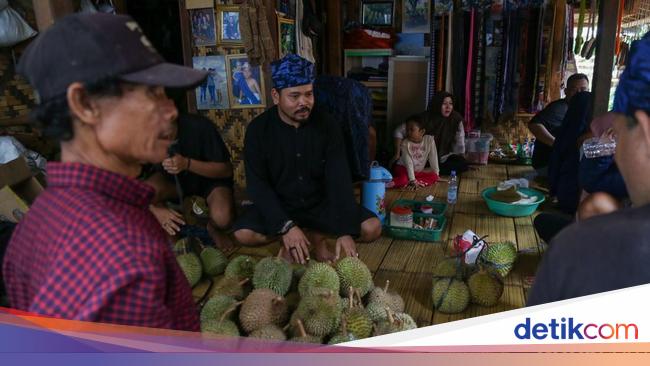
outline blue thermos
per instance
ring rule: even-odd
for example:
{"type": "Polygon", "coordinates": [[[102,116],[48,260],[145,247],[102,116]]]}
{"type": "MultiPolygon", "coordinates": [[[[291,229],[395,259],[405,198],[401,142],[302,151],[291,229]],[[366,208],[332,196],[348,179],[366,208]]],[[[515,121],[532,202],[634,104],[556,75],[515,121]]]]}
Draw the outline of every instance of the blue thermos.
{"type": "Polygon", "coordinates": [[[392,180],[392,176],[388,170],[378,165],[376,161],[371,164],[369,180],[364,182],[362,190],[362,205],[369,210],[376,214],[382,223],[383,224],[386,216],[385,197],[385,193],[386,189],[385,184],[392,180]]]}

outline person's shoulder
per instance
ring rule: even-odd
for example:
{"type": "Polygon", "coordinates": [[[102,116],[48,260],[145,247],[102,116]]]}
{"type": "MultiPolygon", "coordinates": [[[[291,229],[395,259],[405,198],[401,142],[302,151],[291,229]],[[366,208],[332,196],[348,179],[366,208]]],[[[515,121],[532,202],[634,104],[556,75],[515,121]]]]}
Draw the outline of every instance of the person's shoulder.
{"type": "Polygon", "coordinates": [[[250,133],[256,133],[263,130],[270,125],[270,123],[274,118],[274,116],[277,116],[277,106],[273,106],[262,113],[256,116],[248,125],[246,130],[247,134],[250,133]]]}

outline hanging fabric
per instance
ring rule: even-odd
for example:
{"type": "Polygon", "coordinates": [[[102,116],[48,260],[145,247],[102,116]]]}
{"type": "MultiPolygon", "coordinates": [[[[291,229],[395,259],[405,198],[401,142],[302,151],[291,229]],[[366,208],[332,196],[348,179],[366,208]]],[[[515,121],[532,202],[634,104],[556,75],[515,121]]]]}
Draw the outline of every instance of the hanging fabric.
{"type": "Polygon", "coordinates": [[[474,35],[475,17],[476,11],[472,8],[470,12],[470,23],[468,56],[465,80],[465,90],[464,113],[464,121],[465,131],[467,132],[473,129],[473,119],[471,106],[472,96],[472,74],[474,63],[474,35]]]}
{"type": "Polygon", "coordinates": [[[473,102],[473,129],[481,126],[483,118],[483,112],[482,114],[484,99],[483,101],[485,62],[485,12],[479,10],[476,17],[475,38],[477,41],[477,45],[475,48],[476,69],[473,76],[473,87],[474,91],[473,102]]]}
{"type": "Polygon", "coordinates": [[[465,89],[466,65],[467,57],[466,52],[465,25],[464,12],[460,9],[455,9],[454,14],[454,38],[453,57],[452,62],[454,63],[453,74],[453,87],[455,99],[454,101],[457,106],[459,111],[463,111],[465,95],[464,91],[465,89]]]}
{"type": "Polygon", "coordinates": [[[262,0],[251,0],[240,6],[240,28],[245,50],[248,56],[249,61],[252,66],[260,65],[269,62],[274,59],[276,54],[273,41],[271,38],[266,12],[266,8],[262,0]]]}
{"type": "Polygon", "coordinates": [[[586,0],[580,0],[580,8],[578,24],[577,33],[575,41],[574,54],[580,54],[584,40],[582,36],[585,18],[586,8],[586,0]]]}
{"type": "Polygon", "coordinates": [[[444,91],[447,91],[449,93],[454,94],[453,85],[453,50],[454,46],[453,39],[453,11],[447,15],[448,19],[447,45],[446,54],[446,63],[445,80],[445,84],[444,91]]]}
{"type": "Polygon", "coordinates": [[[440,18],[440,23],[439,36],[437,56],[438,57],[437,68],[438,75],[437,76],[436,92],[440,92],[443,90],[444,76],[444,65],[445,59],[444,55],[446,31],[445,27],[446,25],[444,13],[440,18]]]}
{"type": "Polygon", "coordinates": [[[622,27],[622,20],[624,12],[625,0],[620,0],[619,8],[618,13],[617,29],[616,44],[615,49],[615,53],[617,56],[620,52],[621,33],[622,27]]]}
{"type": "Polygon", "coordinates": [[[435,7],[431,5],[430,9],[429,14],[431,20],[430,25],[430,44],[429,71],[429,75],[427,95],[427,109],[431,104],[433,98],[435,91],[437,77],[436,64],[436,55],[437,51],[436,46],[435,21],[435,7]]]}
{"type": "Polygon", "coordinates": [[[296,0],[296,20],[295,24],[298,25],[295,27],[296,37],[296,47],[298,55],[313,63],[316,61],[313,54],[313,47],[311,38],[303,33],[302,28],[299,24],[303,24],[304,12],[304,5],[302,0],[296,0]]]}

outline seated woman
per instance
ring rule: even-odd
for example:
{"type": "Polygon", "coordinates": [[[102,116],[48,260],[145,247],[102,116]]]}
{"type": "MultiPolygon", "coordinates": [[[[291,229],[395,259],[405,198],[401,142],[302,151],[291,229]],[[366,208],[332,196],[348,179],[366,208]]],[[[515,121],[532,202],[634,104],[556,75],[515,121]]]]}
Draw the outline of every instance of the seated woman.
{"type": "Polygon", "coordinates": [[[406,137],[401,144],[401,158],[396,164],[393,169],[393,186],[397,188],[408,187],[414,189],[431,185],[437,181],[439,171],[437,151],[434,138],[429,135],[425,135],[426,130],[421,116],[415,115],[407,118],[406,127],[406,137]],[[425,169],[428,160],[431,169],[425,169]]]}
{"type": "MultiPolygon", "coordinates": [[[[439,162],[440,174],[448,175],[453,171],[459,174],[468,170],[468,165],[464,157],[465,149],[465,136],[463,123],[461,115],[453,109],[453,97],[450,93],[442,92],[435,95],[430,107],[428,111],[422,114],[424,121],[426,132],[434,137],[439,162]]],[[[400,146],[406,134],[406,126],[403,124],[396,128],[394,135],[394,140],[396,148],[396,152],[391,161],[391,165],[399,159],[401,155],[400,146]]]]}

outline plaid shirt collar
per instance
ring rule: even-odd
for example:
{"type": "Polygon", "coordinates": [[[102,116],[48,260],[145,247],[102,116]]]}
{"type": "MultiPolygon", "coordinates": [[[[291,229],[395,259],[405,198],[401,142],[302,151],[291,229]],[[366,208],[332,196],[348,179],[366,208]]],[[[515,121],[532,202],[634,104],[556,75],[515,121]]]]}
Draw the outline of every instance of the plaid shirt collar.
{"type": "Polygon", "coordinates": [[[91,190],[131,205],[146,208],[151,203],[155,192],[153,188],[141,182],[136,179],[89,165],[80,163],[68,163],[50,162],[47,165],[48,181],[48,187],[73,188],[77,188],[91,190]]]}

